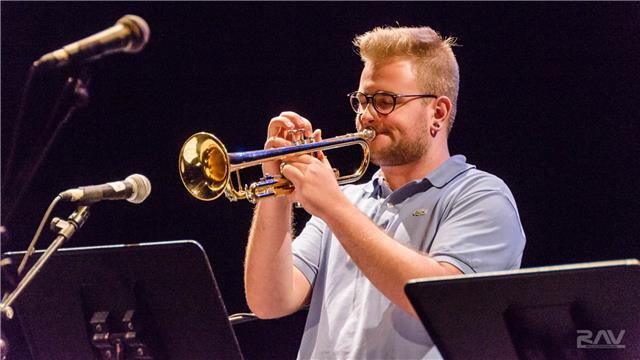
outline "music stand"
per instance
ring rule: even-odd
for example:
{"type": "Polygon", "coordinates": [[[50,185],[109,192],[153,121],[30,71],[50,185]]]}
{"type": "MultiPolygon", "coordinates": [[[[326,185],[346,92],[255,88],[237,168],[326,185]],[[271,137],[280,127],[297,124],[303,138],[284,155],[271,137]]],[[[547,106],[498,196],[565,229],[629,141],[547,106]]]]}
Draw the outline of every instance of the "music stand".
{"type": "MultiPolygon", "coordinates": [[[[125,358],[144,358],[149,355],[156,359],[243,359],[239,347],[205,252],[196,241],[174,241],[154,243],[60,249],[15,302],[15,311],[33,359],[92,359],[104,356],[104,349],[113,344],[114,336],[121,335],[120,346],[137,353],[129,354],[125,358]]],[[[18,264],[24,252],[12,252],[2,255],[12,259],[14,264],[18,264]]]]}
{"type": "Polygon", "coordinates": [[[640,262],[635,259],[547,267],[413,280],[406,284],[405,291],[427,331],[445,359],[622,359],[640,358],[640,262]]]}

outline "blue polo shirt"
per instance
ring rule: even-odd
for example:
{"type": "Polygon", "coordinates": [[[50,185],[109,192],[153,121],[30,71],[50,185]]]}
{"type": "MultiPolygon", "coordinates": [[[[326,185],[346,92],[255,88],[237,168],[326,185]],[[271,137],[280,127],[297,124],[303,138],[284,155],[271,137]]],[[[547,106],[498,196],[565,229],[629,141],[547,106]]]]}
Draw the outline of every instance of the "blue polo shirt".
{"type": "MultiPolygon", "coordinates": [[[[349,200],[390,236],[408,247],[428,254],[436,260],[450,263],[465,273],[517,269],[520,265],[525,239],[515,201],[506,184],[498,177],[476,169],[473,165],[467,164],[465,156],[457,155],[450,158],[426,177],[409,183],[392,192],[384,182],[381,171],[377,172],[367,184],[343,186],[342,190],[349,200]]],[[[439,353],[421,323],[393,304],[373,286],[351,259],[325,223],[313,216],[293,243],[294,264],[308,279],[313,288],[307,320],[298,357],[304,359],[424,359],[441,358],[439,353]]]]}

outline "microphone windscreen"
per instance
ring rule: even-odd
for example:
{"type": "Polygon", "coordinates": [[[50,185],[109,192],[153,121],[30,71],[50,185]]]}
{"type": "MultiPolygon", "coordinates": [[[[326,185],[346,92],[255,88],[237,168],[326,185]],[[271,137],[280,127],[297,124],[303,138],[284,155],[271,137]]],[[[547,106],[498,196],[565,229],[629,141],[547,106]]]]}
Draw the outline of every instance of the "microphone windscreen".
{"type": "Polygon", "coordinates": [[[120,24],[126,27],[131,33],[131,37],[128,46],[122,51],[129,53],[135,53],[139,52],[144,48],[148,41],[150,36],[150,29],[146,21],[142,18],[138,16],[134,15],[125,15],[117,21],[117,24],[120,24]]]}
{"type": "Polygon", "coordinates": [[[132,203],[138,204],[144,201],[149,195],[151,191],[151,186],[150,182],[146,176],[138,174],[134,174],[127,177],[124,181],[131,184],[133,188],[133,192],[127,200],[132,203]]]}

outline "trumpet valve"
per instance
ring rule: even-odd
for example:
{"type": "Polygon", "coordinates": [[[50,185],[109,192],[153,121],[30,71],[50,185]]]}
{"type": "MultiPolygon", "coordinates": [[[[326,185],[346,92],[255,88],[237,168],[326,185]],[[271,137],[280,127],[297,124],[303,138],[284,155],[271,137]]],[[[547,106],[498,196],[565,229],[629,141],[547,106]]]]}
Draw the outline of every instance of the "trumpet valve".
{"type": "Polygon", "coordinates": [[[295,146],[303,144],[308,143],[308,139],[305,136],[305,130],[303,129],[292,129],[294,130],[289,130],[288,129],[287,134],[291,139],[292,144],[295,146]]]}

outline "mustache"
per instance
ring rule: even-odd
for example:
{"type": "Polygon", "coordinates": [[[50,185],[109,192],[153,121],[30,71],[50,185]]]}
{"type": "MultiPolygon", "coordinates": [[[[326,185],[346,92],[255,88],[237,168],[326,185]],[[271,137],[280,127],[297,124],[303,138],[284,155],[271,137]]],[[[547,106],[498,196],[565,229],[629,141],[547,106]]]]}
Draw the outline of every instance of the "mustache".
{"type": "Polygon", "coordinates": [[[355,123],[357,132],[360,132],[366,128],[370,128],[374,130],[377,134],[387,134],[388,136],[389,132],[384,127],[379,125],[375,126],[371,124],[365,127],[362,123],[362,115],[364,114],[358,114],[357,116],[356,114],[356,119],[355,123]]]}
{"type": "MultiPolygon", "coordinates": [[[[377,134],[384,134],[388,133],[385,129],[379,126],[374,126],[370,125],[365,128],[372,128],[376,133],[377,134]]],[[[361,115],[358,115],[356,123],[356,129],[358,132],[362,131],[365,127],[362,124],[360,120],[361,115]]]]}
{"type": "MultiPolygon", "coordinates": [[[[377,135],[382,134],[386,134],[388,133],[385,129],[377,127],[371,126],[366,127],[372,129],[373,129],[377,135]]],[[[359,132],[365,129],[364,128],[364,127],[359,124],[356,126],[356,130],[359,132]]]]}
{"type": "Polygon", "coordinates": [[[388,132],[385,128],[379,127],[369,126],[369,128],[372,128],[375,132],[375,133],[379,135],[380,134],[388,134],[388,132]]]}

